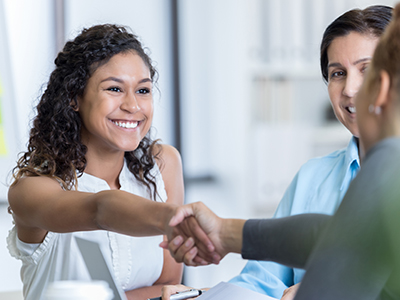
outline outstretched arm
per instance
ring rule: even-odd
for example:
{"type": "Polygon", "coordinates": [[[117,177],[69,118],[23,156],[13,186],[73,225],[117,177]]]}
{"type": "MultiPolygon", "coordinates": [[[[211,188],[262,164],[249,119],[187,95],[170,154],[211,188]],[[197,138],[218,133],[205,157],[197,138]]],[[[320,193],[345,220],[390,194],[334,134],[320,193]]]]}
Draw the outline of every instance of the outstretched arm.
{"type": "MultiPolygon", "coordinates": [[[[217,216],[201,202],[197,202],[179,208],[176,215],[171,220],[170,225],[174,226],[178,224],[188,217],[193,216],[204,231],[209,236],[221,258],[230,252],[238,253],[242,253],[243,258],[250,259],[267,260],[278,262],[289,266],[304,268],[305,263],[317,239],[330,217],[329,215],[315,214],[307,214],[275,219],[250,220],[234,219],[224,219],[217,216]]],[[[189,252],[194,246],[189,247],[185,245],[183,237],[177,236],[167,244],[165,242],[162,247],[169,247],[172,256],[178,261],[182,261],[189,265],[196,265],[194,253],[189,252]]],[[[196,228],[191,230],[195,232],[196,228]]],[[[214,263],[214,261],[208,261],[214,263]]]]}
{"type": "Polygon", "coordinates": [[[134,236],[142,236],[168,234],[173,230],[168,227],[169,220],[175,213],[178,206],[173,204],[159,203],[119,190],[109,190],[96,193],[63,190],[55,179],[42,176],[22,178],[9,189],[8,199],[17,225],[19,238],[24,242],[33,243],[41,243],[48,231],[59,232],[87,231],[91,230],[104,229],[134,236]]]}

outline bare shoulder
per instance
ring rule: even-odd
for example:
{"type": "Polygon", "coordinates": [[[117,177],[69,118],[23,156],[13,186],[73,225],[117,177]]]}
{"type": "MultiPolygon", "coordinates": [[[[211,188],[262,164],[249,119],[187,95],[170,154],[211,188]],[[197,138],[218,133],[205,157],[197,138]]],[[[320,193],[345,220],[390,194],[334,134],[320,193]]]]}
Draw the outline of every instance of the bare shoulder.
{"type": "Polygon", "coordinates": [[[182,165],[181,156],[178,150],[174,147],[170,145],[164,144],[159,144],[158,147],[159,154],[157,159],[156,160],[157,164],[162,172],[167,168],[167,169],[176,166],[174,167],[182,168],[182,165]]]}
{"type": "Polygon", "coordinates": [[[176,204],[181,205],[183,204],[184,191],[183,182],[183,174],[181,157],[179,151],[172,146],[163,144],[165,145],[160,145],[161,149],[161,152],[157,161],[163,179],[165,184],[165,188],[167,193],[168,198],[167,202],[176,204]]]}
{"type": "Polygon", "coordinates": [[[8,201],[14,216],[14,219],[18,227],[18,235],[20,239],[26,242],[36,243],[42,241],[47,231],[44,227],[39,226],[40,222],[36,220],[44,220],[38,212],[39,211],[50,207],[48,200],[53,197],[57,197],[64,192],[59,183],[54,179],[42,176],[31,176],[19,179],[14,185],[9,188],[8,195],[8,201]]]}
{"type": "Polygon", "coordinates": [[[8,198],[11,205],[15,203],[16,205],[19,201],[23,201],[25,199],[31,199],[37,197],[43,197],[46,195],[54,193],[58,191],[61,192],[63,191],[58,181],[52,178],[43,176],[30,176],[19,179],[17,183],[10,187],[8,193],[8,198]]]}

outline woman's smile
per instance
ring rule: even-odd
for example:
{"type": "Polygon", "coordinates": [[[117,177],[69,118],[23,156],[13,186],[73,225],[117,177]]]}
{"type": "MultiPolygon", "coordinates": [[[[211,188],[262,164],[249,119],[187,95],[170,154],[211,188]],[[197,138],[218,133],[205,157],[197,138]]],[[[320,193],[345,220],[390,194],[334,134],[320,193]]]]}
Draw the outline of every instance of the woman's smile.
{"type": "Polygon", "coordinates": [[[112,123],[121,128],[129,129],[133,129],[139,126],[140,122],[141,121],[122,121],[110,120],[112,123]]]}

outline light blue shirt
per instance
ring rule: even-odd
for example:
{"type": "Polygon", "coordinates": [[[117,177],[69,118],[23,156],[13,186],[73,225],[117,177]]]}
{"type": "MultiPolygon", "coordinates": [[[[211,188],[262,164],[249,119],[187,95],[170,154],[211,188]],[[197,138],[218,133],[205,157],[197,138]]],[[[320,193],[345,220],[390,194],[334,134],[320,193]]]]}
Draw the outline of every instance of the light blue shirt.
{"type": "MultiPolygon", "coordinates": [[[[325,156],[312,159],[305,163],[300,169],[286,191],[275,213],[274,217],[285,217],[291,215],[306,213],[315,213],[334,214],[341,202],[348,188],[350,183],[355,177],[359,170],[360,166],[357,143],[356,139],[353,137],[345,149],[339,150],[325,156]]],[[[290,286],[301,281],[305,271],[301,269],[294,269],[271,262],[257,261],[249,261],[239,275],[230,280],[231,283],[277,298],[281,298],[284,290],[290,286]]]]}

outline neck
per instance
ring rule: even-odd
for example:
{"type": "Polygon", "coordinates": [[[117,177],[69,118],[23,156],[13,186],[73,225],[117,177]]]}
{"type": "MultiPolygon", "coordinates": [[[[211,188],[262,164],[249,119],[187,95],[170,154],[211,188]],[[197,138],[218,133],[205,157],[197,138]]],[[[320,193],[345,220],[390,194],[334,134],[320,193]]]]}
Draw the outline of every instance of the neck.
{"type": "Polygon", "coordinates": [[[87,166],[85,170],[85,173],[95,176],[104,180],[107,182],[111,189],[120,189],[119,176],[122,169],[124,161],[124,152],[117,153],[113,155],[104,155],[104,153],[100,156],[95,153],[91,153],[88,149],[86,156],[87,162],[87,166]]]}

